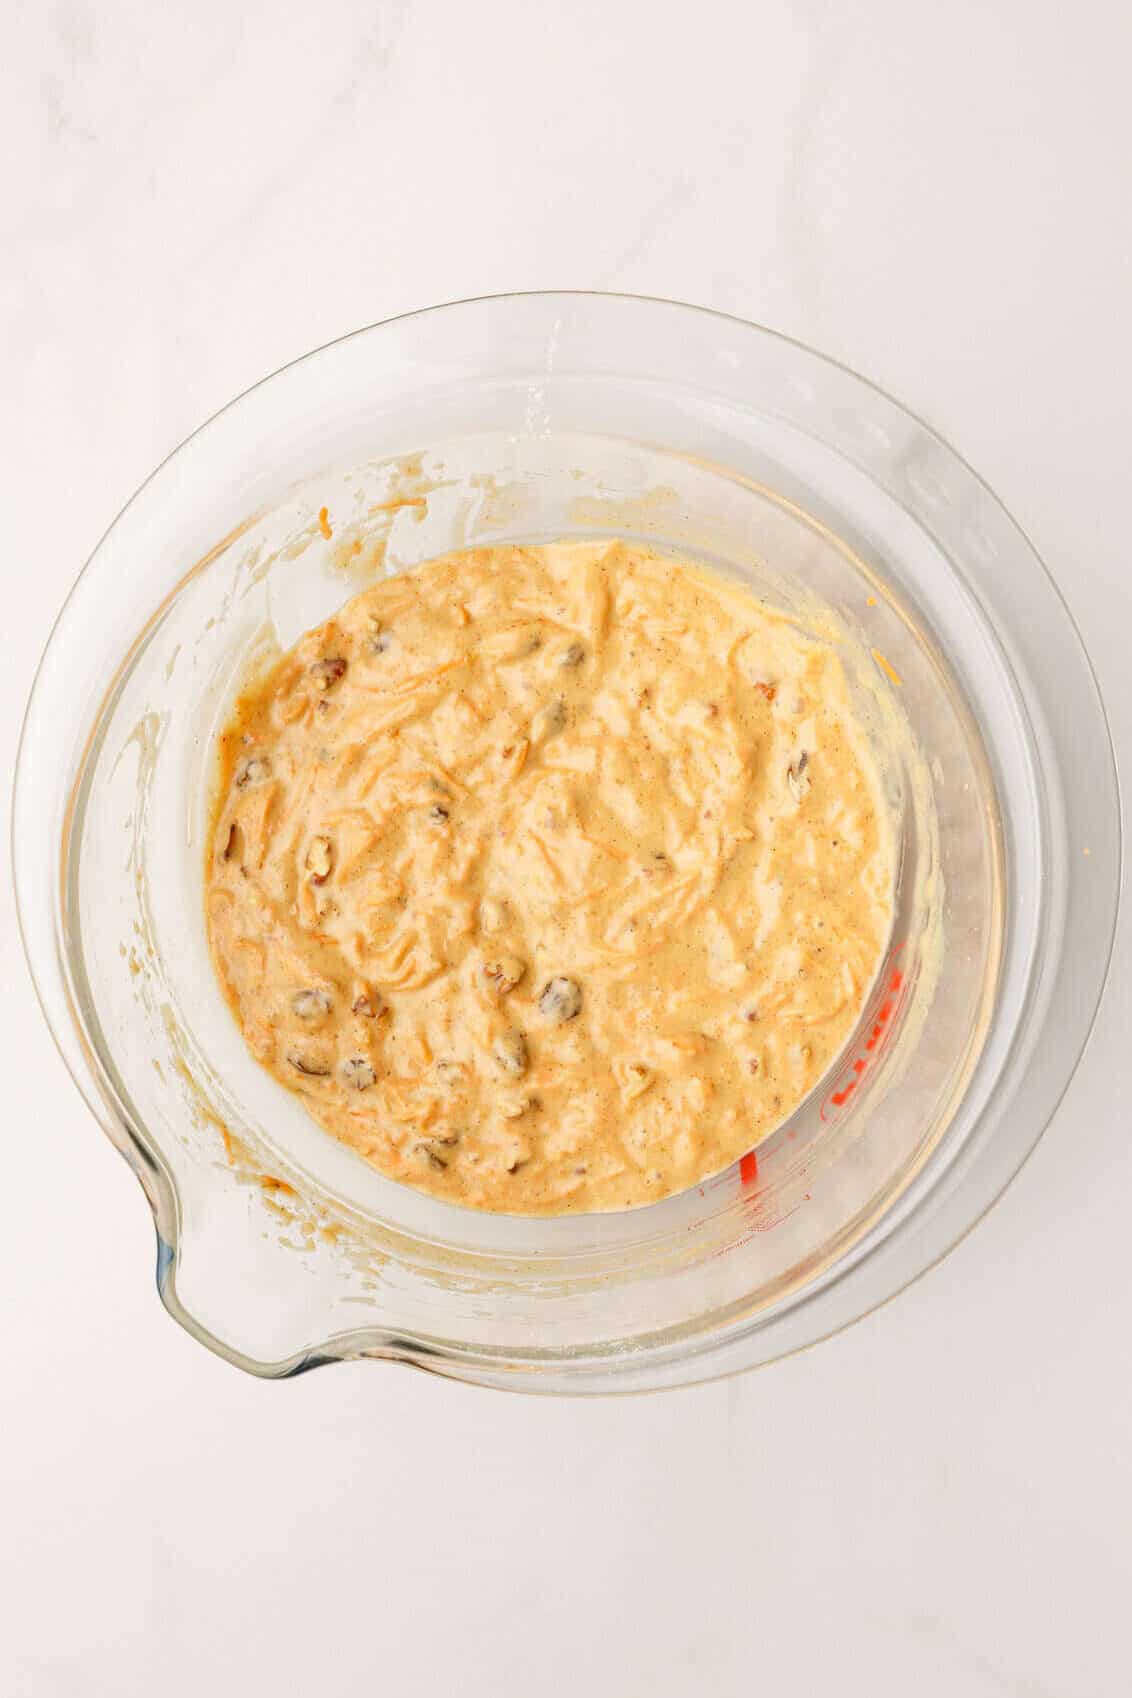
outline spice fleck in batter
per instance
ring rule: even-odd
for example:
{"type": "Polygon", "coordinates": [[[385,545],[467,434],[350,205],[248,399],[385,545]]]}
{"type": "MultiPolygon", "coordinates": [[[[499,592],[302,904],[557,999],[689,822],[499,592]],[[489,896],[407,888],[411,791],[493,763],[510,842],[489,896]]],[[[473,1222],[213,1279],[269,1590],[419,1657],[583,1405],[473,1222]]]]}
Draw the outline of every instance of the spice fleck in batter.
{"type": "Polygon", "coordinates": [[[539,1215],[633,1207],[684,1189],[736,1160],[790,1114],[834,1059],[853,1027],[885,946],[891,918],[892,848],[876,772],[835,652],[740,588],[701,569],[620,542],[480,549],[446,557],[362,593],[302,640],[243,698],[221,741],[220,794],[206,871],[207,920],[216,972],[253,1055],[330,1131],[391,1177],[467,1207],[539,1215]]]}

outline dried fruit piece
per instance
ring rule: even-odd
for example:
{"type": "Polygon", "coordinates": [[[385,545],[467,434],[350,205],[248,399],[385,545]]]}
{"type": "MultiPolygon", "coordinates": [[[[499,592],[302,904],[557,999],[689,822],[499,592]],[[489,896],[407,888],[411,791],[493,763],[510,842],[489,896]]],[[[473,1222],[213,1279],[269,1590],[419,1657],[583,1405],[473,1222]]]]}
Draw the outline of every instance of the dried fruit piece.
{"type": "Polygon", "coordinates": [[[529,1054],[526,1039],[522,1032],[512,1028],[501,1033],[495,1040],[492,1047],[493,1058],[502,1071],[512,1077],[520,1077],[527,1071],[529,1064],[529,1054]]]}
{"type": "Polygon", "coordinates": [[[787,770],[787,785],[794,800],[799,804],[811,788],[811,779],[807,771],[809,757],[807,751],[803,750],[796,760],[787,770]]]}
{"type": "Polygon", "coordinates": [[[333,863],[333,846],[329,837],[322,835],[313,838],[309,848],[305,864],[312,883],[321,884],[325,882],[331,872],[333,863]]]}
{"type": "Polygon", "coordinates": [[[329,992],[321,988],[308,988],[296,992],[292,999],[291,1005],[294,1013],[301,1019],[312,1022],[324,1020],[331,1013],[333,1006],[333,998],[329,992]]]}
{"type": "Polygon", "coordinates": [[[582,991],[577,982],[564,976],[557,976],[548,981],[539,996],[539,1008],[544,1018],[555,1023],[563,1023],[577,1017],[582,1005],[582,991]]]}
{"type": "Polygon", "coordinates": [[[287,1054],[286,1058],[289,1064],[303,1075],[310,1077],[326,1077],[330,1075],[331,1069],[329,1065],[321,1060],[304,1055],[299,1052],[292,1051],[287,1054]]]}
{"type": "Polygon", "coordinates": [[[254,755],[244,760],[237,768],[234,781],[237,788],[241,788],[262,783],[271,775],[271,764],[267,757],[262,755],[254,755]]]}
{"type": "Polygon", "coordinates": [[[485,961],[483,969],[484,976],[493,992],[499,996],[507,995],[522,979],[526,970],[524,962],[514,955],[504,954],[485,961]]]}
{"type": "Polygon", "coordinates": [[[434,823],[439,824],[443,824],[449,820],[449,810],[440,804],[432,804],[428,811],[428,818],[434,823]]]}
{"type": "Polygon", "coordinates": [[[346,673],[348,663],[342,656],[332,656],[318,660],[311,665],[310,672],[320,690],[326,691],[334,687],[346,673]]]}
{"type": "Polygon", "coordinates": [[[418,1142],[414,1147],[414,1153],[423,1156],[434,1170],[442,1170],[447,1168],[449,1164],[448,1158],[441,1153],[443,1147],[456,1142],[455,1138],[447,1139],[436,1138],[418,1142]]]}
{"type": "Polygon", "coordinates": [[[224,848],[221,853],[221,859],[226,862],[233,858],[242,859],[242,851],[243,847],[241,827],[234,819],[230,824],[224,848]]]}
{"type": "Polygon", "coordinates": [[[363,1057],[351,1057],[342,1062],[339,1069],[340,1078],[347,1087],[360,1091],[368,1089],[375,1083],[376,1073],[370,1061],[363,1057]]]}
{"type": "Polygon", "coordinates": [[[777,694],[777,686],[764,681],[756,681],[754,684],[754,689],[763,696],[768,703],[773,703],[777,694]]]}

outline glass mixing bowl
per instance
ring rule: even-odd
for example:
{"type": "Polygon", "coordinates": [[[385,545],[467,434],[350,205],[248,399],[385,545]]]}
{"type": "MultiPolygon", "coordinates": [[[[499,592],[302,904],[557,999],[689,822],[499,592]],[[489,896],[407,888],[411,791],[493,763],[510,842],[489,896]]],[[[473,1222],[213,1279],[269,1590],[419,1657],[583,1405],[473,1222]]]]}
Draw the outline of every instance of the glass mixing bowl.
{"type": "Polygon", "coordinates": [[[159,1291],[171,1313],[198,1338],[245,1369],[274,1377],[359,1354],[399,1360],[499,1387],[583,1391],[652,1388],[720,1375],[810,1344],[891,1296],[953,1245],[998,1195],[1038,1138],[1079,1060],[1101,992],[1117,917],[1121,817],[1110,740],[1093,677],[1066,608],[1027,542],[979,478],[923,424],[862,379],[799,345],[743,322],[668,302],[600,295],[537,294],[457,303],[376,326],[317,351],[259,384],[202,427],[150,477],[100,543],[57,621],[30,702],[15,785],[14,852],[21,923],[34,979],[55,1038],[90,1107],[137,1173],[157,1221],[159,1291]],[[244,668],[269,640],[286,646],[367,581],[463,544],[624,534],[710,561],[780,603],[832,608],[861,704],[899,735],[887,782],[900,845],[896,919],[887,960],[852,1042],[824,1084],[747,1160],[692,1191],[638,1211],[547,1220],[477,1215],[395,1185],[325,1135],[250,1057],[214,982],[204,936],[201,884],[212,736],[244,668]]]}

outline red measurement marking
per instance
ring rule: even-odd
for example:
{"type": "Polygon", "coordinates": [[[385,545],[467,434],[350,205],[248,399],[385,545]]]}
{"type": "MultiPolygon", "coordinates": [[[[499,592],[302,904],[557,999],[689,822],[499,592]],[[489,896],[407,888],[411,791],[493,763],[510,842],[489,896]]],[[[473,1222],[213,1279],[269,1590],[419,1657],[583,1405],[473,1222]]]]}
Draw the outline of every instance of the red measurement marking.
{"type": "Polygon", "coordinates": [[[874,1053],[881,1049],[890,1034],[886,1029],[900,1005],[900,993],[904,987],[905,977],[902,969],[894,968],[888,982],[888,994],[878,1010],[868,1038],[864,1044],[865,1055],[860,1055],[852,1062],[850,1071],[843,1075],[838,1089],[830,1093],[822,1109],[822,1117],[826,1118],[827,1107],[841,1108],[848,1101],[874,1057],[874,1053]]]}
{"type": "Polygon", "coordinates": [[[751,1150],[742,1157],[740,1163],[740,1177],[741,1183],[746,1189],[752,1186],[757,1182],[758,1172],[758,1163],[756,1151],[751,1150]]]}

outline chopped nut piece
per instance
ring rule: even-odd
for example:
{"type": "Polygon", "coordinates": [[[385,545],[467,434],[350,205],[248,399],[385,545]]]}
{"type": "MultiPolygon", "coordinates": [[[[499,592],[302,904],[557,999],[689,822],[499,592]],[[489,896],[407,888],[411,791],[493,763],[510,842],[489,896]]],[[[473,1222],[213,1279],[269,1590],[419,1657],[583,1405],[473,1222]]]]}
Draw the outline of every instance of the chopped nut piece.
{"type": "Polygon", "coordinates": [[[312,840],[306,859],[306,869],[310,875],[312,883],[321,884],[325,882],[331,871],[333,863],[333,845],[328,837],[320,835],[312,840]]]}
{"type": "Polygon", "coordinates": [[[486,895],[481,901],[479,907],[479,925],[482,932],[492,934],[499,932],[505,926],[507,915],[506,903],[486,895]]]}
{"type": "Polygon", "coordinates": [[[582,991],[577,982],[566,977],[555,976],[545,986],[539,996],[539,1008],[545,1019],[555,1023],[563,1023],[577,1017],[582,1005],[582,991]]]}
{"type": "Polygon", "coordinates": [[[289,1064],[303,1075],[310,1077],[326,1077],[330,1075],[331,1070],[330,1066],[321,1060],[305,1056],[298,1052],[291,1051],[287,1054],[286,1058],[289,1064]]]}
{"type": "Polygon", "coordinates": [[[310,668],[311,674],[319,688],[325,691],[334,687],[344,675],[347,669],[347,661],[339,655],[322,659],[313,663],[310,668]]]}
{"type": "Polygon", "coordinates": [[[532,740],[541,741],[560,732],[565,727],[567,716],[566,705],[562,697],[556,697],[539,710],[532,722],[532,740]]]}
{"type": "Polygon", "coordinates": [[[527,1043],[523,1033],[515,1029],[510,1029],[500,1034],[495,1040],[492,1047],[493,1058],[502,1071],[511,1076],[518,1077],[525,1073],[529,1065],[529,1056],[527,1043]]]}
{"type": "Polygon", "coordinates": [[[299,1018],[311,1022],[324,1020],[331,1013],[333,1006],[333,998],[329,992],[320,988],[310,988],[298,991],[292,998],[292,1010],[299,1018]]]}
{"type": "Polygon", "coordinates": [[[343,1084],[355,1090],[362,1091],[369,1088],[375,1083],[376,1075],[372,1065],[365,1057],[351,1057],[341,1063],[339,1071],[343,1084]]]}
{"type": "Polygon", "coordinates": [[[530,1096],[522,1096],[511,1098],[503,1098],[499,1104],[499,1111],[504,1118],[510,1120],[521,1118],[525,1114],[539,1107],[539,1102],[537,1098],[530,1096]]]}
{"type": "Polygon", "coordinates": [[[517,956],[505,954],[485,961],[483,969],[484,975],[495,994],[501,996],[506,995],[522,980],[526,969],[525,965],[517,956]]]}
{"type": "Polygon", "coordinates": [[[257,755],[247,758],[237,769],[234,781],[237,788],[241,788],[262,783],[271,775],[271,764],[266,756],[257,755]]]}
{"type": "Polygon", "coordinates": [[[623,1103],[627,1104],[634,1101],[645,1093],[653,1082],[653,1075],[650,1069],[642,1063],[636,1062],[626,1064],[620,1074],[619,1081],[623,1103]]]}

